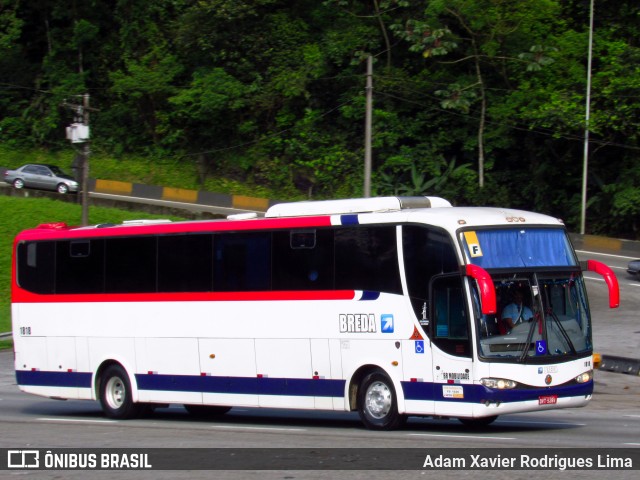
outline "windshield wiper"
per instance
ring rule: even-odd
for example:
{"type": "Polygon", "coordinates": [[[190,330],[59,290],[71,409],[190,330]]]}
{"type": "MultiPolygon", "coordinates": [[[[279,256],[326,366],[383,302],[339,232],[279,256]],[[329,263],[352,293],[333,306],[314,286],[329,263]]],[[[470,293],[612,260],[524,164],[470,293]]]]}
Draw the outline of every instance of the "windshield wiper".
{"type": "Polygon", "coordinates": [[[549,309],[548,314],[554,321],[558,328],[561,334],[568,346],[572,354],[575,355],[577,352],[571,340],[561,322],[557,316],[553,311],[554,310],[549,309]]]}
{"type": "Polygon", "coordinates": [[[528,355],[527,355],[529,350],[535,329],[535,327],[538,323],[540,321],[539,317],[539,313],[537,312],[530,321],[530,326],[528,334],[526,340],[523,347],[523,351],[519,361],[524,363],[528,355]]]}

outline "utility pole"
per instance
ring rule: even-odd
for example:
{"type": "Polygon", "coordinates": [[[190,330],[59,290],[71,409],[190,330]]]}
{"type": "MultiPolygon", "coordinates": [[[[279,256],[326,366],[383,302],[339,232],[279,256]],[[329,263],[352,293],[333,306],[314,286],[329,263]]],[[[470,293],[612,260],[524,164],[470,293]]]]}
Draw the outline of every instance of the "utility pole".
{"type": "Polygon", "coordinates": [[[373,85],[372,78],[373,74],[372,63],[372,57],[370,54],[367,58],[366,91],[365,133],[365,155],[364,178],[364,197],[367,198],[371,196],[371,181],[372,159],[372,149],[371,145],[372,141],[372,123],[373,85]]]}
{"type": "MultiPolygon", "coordinates": [[[[88,197],[89,163],[90,148],[89,143],[89,139],[88,136],[86,140],[83,144],[82,167],[81,201],[82,209],[82,219],[81,224],[86,227],[89,223],[88,212],[88,197]]],[[[83,95],[83,123],[89,131],[90,107],[90,98],[88,93],[83,95]]]]}
{"type": "Polygon", "coordinates": [[[585,118],[584,146],[583,153],[583,172],[581,198],[581,207],[580,234],[584,235],[586,228],[587,191],[589,145],[590,115],[591,80],[593,40],[594,20],[594,0],[590,0],[590,20],[589,29],[588,52],[587,79],[586,95],[585,118]]]}
{"type": "Polygon", "coordinates": [[[89,124],[91,107],[90,106],[90,97],[88,93],[82,96],[82,105],[70,104],[65,101],[62,105],[74,111],[75,115],[74,123],[67,128],[67,139],[74,143],[83,143],[82,149],[80,171],[80,182],[81,186],[80,199],[82,210],[82,215],[81,224],[86,227],[89,223],[88,214],[88,196],[89,162],[90,149],[89,144],[89,124]]]}

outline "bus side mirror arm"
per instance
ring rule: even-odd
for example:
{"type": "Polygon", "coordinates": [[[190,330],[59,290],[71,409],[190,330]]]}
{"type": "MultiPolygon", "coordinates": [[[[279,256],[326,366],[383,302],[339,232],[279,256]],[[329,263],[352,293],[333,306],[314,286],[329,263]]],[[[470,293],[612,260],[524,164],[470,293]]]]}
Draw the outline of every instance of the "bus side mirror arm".
{"type": "Polygon", "coordinates": [[[464,274],[476,280],[478,286],[481,304],[481,313],[485,315],[492,315],[497,313],[496,293],[493,281],[489,273],[479,266],[469,264],[465,266],[464,274]]]}
{"type": "Polygon", "coordinates": [[[609,308],[618,308],[620,303],[620,294],[618,281],[616,276],[612,269],[603,263],[595,260],[586,260],[586,269],[594,272],[602,276],[609,290],[609,308]]]}

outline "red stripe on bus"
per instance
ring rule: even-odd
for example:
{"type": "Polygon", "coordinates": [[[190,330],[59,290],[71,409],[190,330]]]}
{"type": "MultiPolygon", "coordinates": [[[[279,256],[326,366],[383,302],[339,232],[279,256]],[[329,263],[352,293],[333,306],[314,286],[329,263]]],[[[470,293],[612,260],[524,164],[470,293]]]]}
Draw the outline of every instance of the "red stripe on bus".
{"type": "Polygon", "coordinates": [[[331,226],[331,216],[316,216],[314,217],[284,218],[275,218],[247,220],[224,220],[175,222],[145,225],[133,225],[125,226],[117,225],[113,227],[80,229],[81,228],[59,229],[34,229],[23,231],[16,237],[16,241],[28,241],[54,239],[93,238],[127,236],[153,235],[179,233],[209,233],[239,231],[259,231],[276,229],[324,227],[331,226]]]}
{"type": "Polygon", "coordinates": [[[297,301],[320,300],[353,300],[356,293],[352,290],[308,291],[268,291],[246,292],[200,292],[178,293],[128,293],[98,294],[61,294],[41,295],[28,292],[18,289],[14,289],[12,301],[16,303],[59,303],[142,302],[186,302],[209,301],[297,301]]]}

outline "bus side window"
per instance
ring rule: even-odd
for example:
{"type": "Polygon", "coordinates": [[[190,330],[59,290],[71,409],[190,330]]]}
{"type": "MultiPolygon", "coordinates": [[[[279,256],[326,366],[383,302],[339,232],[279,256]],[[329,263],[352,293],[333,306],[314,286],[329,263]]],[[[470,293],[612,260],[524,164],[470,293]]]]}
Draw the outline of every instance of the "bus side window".
{"type": "Polygon", "coordinates": [[[273,290],[328,290],[333,288],[334,277],[333,229],[314,229],[312,230],[294,230],[274,231],[273,236],[273,290]]]}
{"type": "Polygon", "coordinates": [[[156,291],[157,245],[157,238],[153,236],[141,236],[137,237],[107,238],[105,248],[105,293],[147,293],[156,291]]]}
{"type": "Polygon", "coordinates": [[[158,241],[158,292],[202,292],[211,291],[213,275],[213,236],[209,234],[195,234],[193,235],[175,235],[159,236],[158,241]]]}
{"type": "Polygon", "coordinates": [[[271,232],[258,232],[253,233],[219,234],[214,236],[214,291],[266,291],[271,290],[271,232]]]}
{"type": "Polygon", "coordinates": [[[56,294],[100,293],[104,293],[104,239],[82,240],[62,240],[57,242],[56,269],[56,294]]]}
{"type": "Polygon", "coordinates": [[[55,253],[55,242],[51,241],[45,241],[43,242],[31,242],[19,244],[17,250],[17,282],[20,287],[31,292],[42,294],[50,294],[54,293],[55,253]]]}
{"type": "Polygon", "coordinates": [[[335,230],[335,289],[344,289],[365,290],[398,294],[402,292],[398,261],[396,230],[395,226],[361,226],[354,227],[343,227],[335,230]]]}

